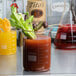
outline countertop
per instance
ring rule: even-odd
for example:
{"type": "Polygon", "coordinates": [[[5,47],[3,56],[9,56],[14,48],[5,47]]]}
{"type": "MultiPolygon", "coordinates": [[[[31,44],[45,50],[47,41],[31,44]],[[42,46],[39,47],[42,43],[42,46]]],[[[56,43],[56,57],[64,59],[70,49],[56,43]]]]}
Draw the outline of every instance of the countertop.
{"type": "Polygon", "coordinates": [[[22,57],[22,48],[18,47],[17,50],[17,54],[13,55],[5,56],[0,56],[0,74],[15,75],[45,75],[60,74],[76,74],[76,50],[72,50],[68,51],[70,50],[66,51],[68,50],[63,51],[65,50],[61,50],[55,49],[55,47],[53,43],[52,42],[51,55],[51,66],[49,71],[47,72],[29,72],[23,71],[23,70],[22,66],[23,67],[22,63],[23,65],[22,61],[23,63],[22,59],[23,55],[22,57]]]}

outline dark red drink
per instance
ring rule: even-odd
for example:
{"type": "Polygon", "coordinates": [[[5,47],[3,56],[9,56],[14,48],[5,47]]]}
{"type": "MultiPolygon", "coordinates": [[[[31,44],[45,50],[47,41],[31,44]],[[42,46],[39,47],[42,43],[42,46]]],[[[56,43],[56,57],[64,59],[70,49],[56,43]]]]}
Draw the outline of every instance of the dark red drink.
{"type": "Polygon", "coordinates": [[[50,69],[50,64],[51,60],[50,56],[51,58],[51,38],[47,36],[39,35],[38,34],[37,39],[33,40],[29,39],[25,39],[25,37],[23,42],[24,42],[23,56],[23,62],[24,70],[29,71],[46,71],[50,69]]]}
{"type": "Polygon", "coordinates": [[[57,33],[54,43],[56,47],[56,48],[63,49],[76,49],[76,25],[74,23],[71,28],[71,24],[65,24],[67,25],[60,26],[57,32],[57,33]]]}

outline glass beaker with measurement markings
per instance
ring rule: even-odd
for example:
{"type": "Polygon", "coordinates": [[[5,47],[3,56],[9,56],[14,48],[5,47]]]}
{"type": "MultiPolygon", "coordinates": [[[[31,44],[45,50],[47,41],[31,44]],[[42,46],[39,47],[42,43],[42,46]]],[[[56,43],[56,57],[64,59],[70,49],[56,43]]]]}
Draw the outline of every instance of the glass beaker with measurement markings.
{"type": "Polygon", "coordinates": [[[60,27],[59,28],[57,32],[56,39],[55,37],[54,43],[56,47],[56,48],[61,49],[71,49],[69,50],[74,49],[76,49],[76,24],[72,24],[72,27],[71,24],[66,24],[60,27]]]}
{"type": "Polygon", "coordinates": [[[17,44],[16,45],[17,40],[16,35],[17,37],[16,32],[15,30],[11,30],[10,32],[0,32],[0,55],[9,55],[17,53],[16,52],[17,44]]]}
{"type": "Polygon", "coordinates": [[[25,37],[24,36],[23,44],[24,48],[23,49],[23,66],[25,71],[48,71],[50,68],[51,62],[50,64],[51,60],[51,40],[50,36],[48,36],[47,32],[36,32],[37,38],[38,39],[29,39],[25,37]]]}
{"type": "Polygon", "coordinates": [[[61,49],[70,50],[75,49],[76,51],[76,29],[75,18],[74,20],[75,16],[74,15],[75,11],[73,6],[74,6],[72,1],[70,1],[70,8],[68,12],[68,16],[67,17],[64,13],[63,15],[63,19],[62,17],[60,24],[61,23],[58,28],[58,29],[55,39],[54,43],[56,47],[56,48],[61,49]]]}

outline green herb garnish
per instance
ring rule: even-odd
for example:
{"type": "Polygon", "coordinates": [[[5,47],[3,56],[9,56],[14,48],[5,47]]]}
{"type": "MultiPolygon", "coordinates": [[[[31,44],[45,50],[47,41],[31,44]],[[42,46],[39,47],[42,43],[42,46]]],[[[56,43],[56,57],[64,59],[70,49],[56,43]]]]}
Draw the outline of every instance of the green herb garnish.
{"type": "MultiPolygon", "coordinates": [[[[27,18],[25,22],[24,19],[24,17],[23,19],[21,12],[20,14],[15,11],[17,11],[16,7],[12,6],[11,9],[11,14],[12,12],[10,22],[13,27],[16,27],[16,29],[22,29],[23,33],[24,31],[25,36],[26,36],[31,39],[36,39],[36,37],[32,24],[33,20],[33,16],[28,16],[28,20],[27,18]]],[[[24,14],[28,15],[30,14],[26,13],[24,14]]]]}

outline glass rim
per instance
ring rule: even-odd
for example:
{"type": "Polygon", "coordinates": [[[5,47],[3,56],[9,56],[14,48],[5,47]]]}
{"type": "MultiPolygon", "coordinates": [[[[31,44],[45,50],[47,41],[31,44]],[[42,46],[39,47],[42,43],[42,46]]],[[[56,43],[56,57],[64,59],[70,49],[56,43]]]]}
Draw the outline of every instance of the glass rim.
{"type": "Polygon", "coordinates": [[[49,29],[45,29],[41,31],[42,30],[36,31],[32,30],[34,31],[28,30],[17,29],[17,31],[19,31],[24,32],[22,31],[26,32],[30,32],[41,33],[46,33],[51,31],[49,29]]]}
{"type": "MultiPolygon", "coordinates": [[[[68,27],[72,27],[70,26],[65,26],[67,25],[71,25],[71,24],[67,24],[69,23],[65,24],[52,24],[48,26],[49,28],[54,29],[52,28],[57,28],[68,27]]],[[[76,24],[72,24],[73,25],[76,25],[76,24]]],[[[76,27],[76,26],[72,26],[74,27],[76,27]]]]}
{"type": "Polygon", "coordinates": [[[39,34],[40,33],[41,34],[45,34],[50,32],[51,30],[52,29],[48,30],[49,29],[41,31],[36,31],[24,30],[24,32],[33,32],[37,34],[38,33],[39,34]]]}

